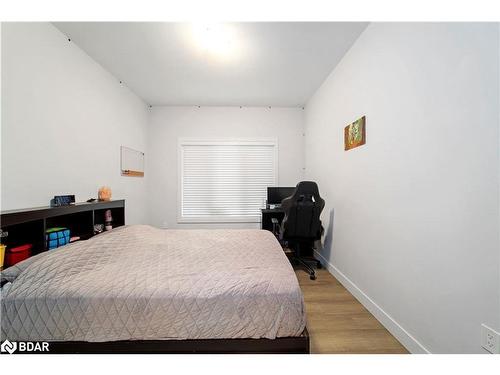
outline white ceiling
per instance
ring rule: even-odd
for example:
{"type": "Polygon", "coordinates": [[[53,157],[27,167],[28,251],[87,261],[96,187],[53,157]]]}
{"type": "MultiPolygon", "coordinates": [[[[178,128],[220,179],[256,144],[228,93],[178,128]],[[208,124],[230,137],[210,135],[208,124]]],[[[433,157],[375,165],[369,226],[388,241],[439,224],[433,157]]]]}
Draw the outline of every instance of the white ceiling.
{"type": "Polygon", "coordinates": [[[221,53],[213,52],[209,47],[201,48],[196,38],[199,25],[183,23],[103,22],[58,22],[53,24],[98,62],[148,103],[152,105],[186,105],[303,106],[341,59],[367,25],[367,23],[238,23],[202,26],[201,30],[215,29],[224,34],[223,48],[228,47],[221,53]]]}

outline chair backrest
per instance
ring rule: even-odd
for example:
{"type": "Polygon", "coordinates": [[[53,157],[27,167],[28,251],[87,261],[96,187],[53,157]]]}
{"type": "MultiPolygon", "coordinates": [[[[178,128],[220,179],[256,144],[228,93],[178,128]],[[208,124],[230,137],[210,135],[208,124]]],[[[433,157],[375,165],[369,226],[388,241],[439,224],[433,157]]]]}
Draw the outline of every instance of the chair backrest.
{"type": "Polygon", "coordinates": [[[285,213],[285,216],[282,223],[283,231],[283,238],[295,239],[319,239],[321,236],[321,226],[320,215],[326,202],[320,197],[317,183],[310,181],[302,181],[297,184],[295,192],[293,195],[283,200],[281,206],[285,213]]]}

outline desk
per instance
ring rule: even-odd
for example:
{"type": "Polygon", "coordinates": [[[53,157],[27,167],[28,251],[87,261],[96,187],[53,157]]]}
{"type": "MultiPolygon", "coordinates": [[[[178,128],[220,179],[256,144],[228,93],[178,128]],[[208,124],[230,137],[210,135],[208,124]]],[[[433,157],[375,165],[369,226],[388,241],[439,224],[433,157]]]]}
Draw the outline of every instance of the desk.
{"type": "Polygon", "coordinates": [[[272,231],[273,231],[273,225],[271,219],[273,218],[277,218],[280,226],[285,214],[283,209],[279,208],[274,208],[272,209],[268,208],[264,208],[266,209],[261,209],[261,229],[272,231]]]}

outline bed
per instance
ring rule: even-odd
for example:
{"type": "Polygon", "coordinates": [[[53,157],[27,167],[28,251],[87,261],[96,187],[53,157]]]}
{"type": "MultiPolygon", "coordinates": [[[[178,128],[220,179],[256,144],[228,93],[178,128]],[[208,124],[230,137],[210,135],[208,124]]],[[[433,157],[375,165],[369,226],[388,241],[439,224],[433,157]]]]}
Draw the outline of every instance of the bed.
{"type": "Polygon", "coordinates": [[[45,252],[3,272],[1,276],[9,282],[2,287],[2,309],[1,330],[2,340],[21,341],[50,341],[50,352],[75,352],[186,353],[190,352],[217,353],[287,352],[304,353],[309,352],[309,339],[307,334],[303,298],[298,282],[291,266],[272,233],[260,230],[163,230],[142,224],[117,228],[86,241],[77,242],[53,251],[45,252]]]}

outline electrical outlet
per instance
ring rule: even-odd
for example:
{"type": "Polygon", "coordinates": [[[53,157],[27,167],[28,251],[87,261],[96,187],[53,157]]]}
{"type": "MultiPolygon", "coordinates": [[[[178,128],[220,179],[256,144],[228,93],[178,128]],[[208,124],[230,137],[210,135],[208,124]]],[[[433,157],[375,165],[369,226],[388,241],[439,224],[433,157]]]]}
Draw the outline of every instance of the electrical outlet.
{"type": "Polygon", "coordinates": [[[481,343],[482,347],[491,353],[496,354],[500,354],[500,333],[492,329],[484,324],[481,324],[481,343]]]}
{"type": "Polygon", "coordinates": [[[162,225],[162,229],[168,229],[168,223],[167,221],[163,221],[162,225]]]}

